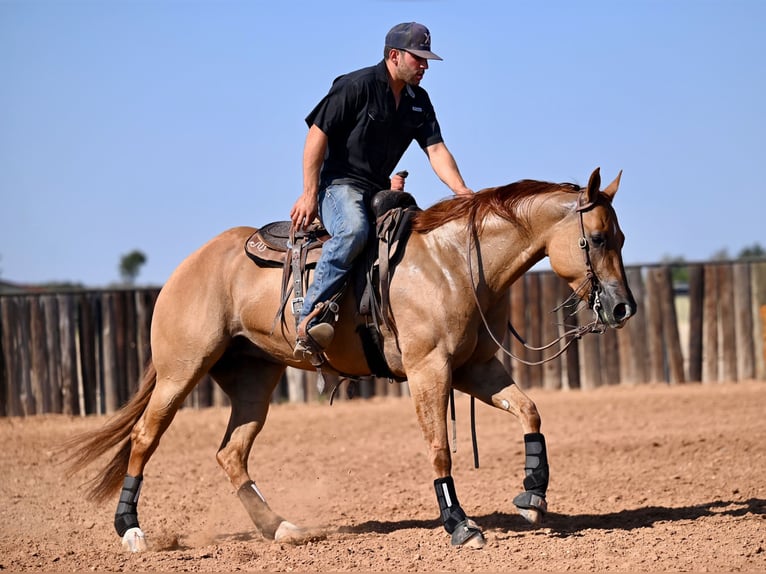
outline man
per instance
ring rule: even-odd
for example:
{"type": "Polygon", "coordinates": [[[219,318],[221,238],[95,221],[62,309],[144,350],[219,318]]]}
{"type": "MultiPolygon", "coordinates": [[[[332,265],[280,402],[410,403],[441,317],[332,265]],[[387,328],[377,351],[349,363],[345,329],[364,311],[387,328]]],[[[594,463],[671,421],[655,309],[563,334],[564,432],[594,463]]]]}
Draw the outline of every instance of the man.
{"type": "Polygon", "coordinates": [[[470,194],[451,153],[444,144],[434,110],[426,91],[419,86],[430,60],[442,60],[431,51],[430,33],[424,25],[413,22],[395,25],[386,35],[383,61],[375,65],[338,77],[329,92],[306,118],[309,129],[304,148],[303,165],[303,192],[289,212],[294,230],[304,229],[318,215],[331,237],[324,245],[299,316],[295,356],[300,358],[321,352],[332,340],[335,331],[330,323],[320,322],[322,306],[340,291],[356,257],[364,251],[371,228],[366,209],[371,196],[382,189],[404,190],[404,179],[400,176],[389,177],[412,141],[416,140],[426,154],[435,173],[456,194],[470,194]]]}

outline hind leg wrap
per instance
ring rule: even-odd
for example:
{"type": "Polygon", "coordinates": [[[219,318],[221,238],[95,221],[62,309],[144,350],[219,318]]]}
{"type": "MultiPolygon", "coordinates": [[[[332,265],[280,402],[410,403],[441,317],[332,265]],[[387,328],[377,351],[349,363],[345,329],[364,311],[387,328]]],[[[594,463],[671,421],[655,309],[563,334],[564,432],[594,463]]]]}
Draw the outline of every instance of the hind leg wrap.
{"type": "Polygon", "coordinates": [[[137,505],[143,480],[143,476],[135,477],[126,474],[123,484],[114,520],[114,525],[117,532],[121,537],[131,528],[138,528],[139,526],[137,511],[137,505]]]}
{"type": "Polygon", "coordinates": [[[520,508],[533,508],[545,511],[546,507],[545,497],[549,480],[549,470],[545,440],[544,436],[540,433],[530,433],[524,435],[525,447],[525,477],[523,483],[525,491],[514,498],[513,503],[520,508]]]}

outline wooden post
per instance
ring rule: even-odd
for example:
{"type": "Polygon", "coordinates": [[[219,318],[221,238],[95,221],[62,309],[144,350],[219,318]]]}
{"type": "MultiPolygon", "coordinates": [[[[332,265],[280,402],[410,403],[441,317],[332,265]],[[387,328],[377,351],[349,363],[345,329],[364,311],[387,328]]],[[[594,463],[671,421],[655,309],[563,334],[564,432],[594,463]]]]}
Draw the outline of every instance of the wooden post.
{"type": "Polygon", "coordinates": [[[103,293],[102,302],[102,326],[101,331],[103,350],[103,363],[104,401],[105,413],[110,414],[116,411],[120,405],[120,396],[119,381],[117,369],[116,346],[116,335],[117,327],[115,315],[114,292],[103,293]]]}
{"type": "Polygon", "coordinates": [[[48,366],[45,331],[45,321],[40,297],[36,296],[29,300],[30,320],[30,337],[31,371],[30,375],[31,387],[31,409],[29,414],[40,414],[50,412],[49,398],[50,394],[48,386],[48,366]]]}
{"type": "MultiPolygon", "coordinates": [[[[541,303],[543,311],[541,335],[542,343],[547,344],[560,336],[561,311],[552,312],[560,303],[564,285],[561,279],[553,273],[543,273],[541,277],[541,303]]],[[[562,361],[559,357],[542,364],[543,376],[543,388],[551,390],[561,389],[562,385],[562,361]]],[[[544,351],[543,355],[547,357],[554,355],[561,347],[561,342],[544,351]]]]}
{"type": "Polygon", "coordinates": [[[649,379],[648,346],[647,321],[648,313],[645,293],[646,291],[641,267],[634,267],[626,270],[629,285],[637,304],[636,315],[629,319],[628,323],[618,334],[620,345],[620,359],[621,371],[627,373],[626,380],[631,383],[646,383],[649,379]]]}
{"type": "Polygon", "coordinates": [[[668,366],[669,382],[674,383],[681,383],[685,382],[683,355],[681,348],[677,316],[675,305],[675,297],[670,267],[664,266],[657,269],[658,286],[660,291],[662,316],[662,327],[668,366]]]}
{"type": "Polygon", "coordinates": [[[121,372],[125,393],[122,399],[122,403],[126,402],[137,391],[143,366],[139,366],[138,358],[137,341],[138,336],[137,313],[135,302],[135,293],[125,290],[120,293],[120,305],[122,309],[122,327],[120,331],[122,335],[122,351],[120,355],[122,359],[121,372]]]}
{"type": "Polygon", "coordinates": [[[660,283],[656,269],[650,269],[647,274],[646,296],[647,316],[647,329],[649,357],[649,381],[654,382],[668,382],[665,373],[665,364],[663,331],[662,324],[663,320],[660,283]]]}
{"type": "Polygon", "coordinates": [[[0,416],[11,416],[9,404],[12,394],[12,367],[10,363],[11,349],[10,325],[9,318],[7,314],[7,302],[10,298],[0,296],[0,399],[0,416]]]}
{"type": "Polygon", "coordinates": [[[100,342],[100,299],[97,294],[85,294],[80,297],[79,306],[79,323],[78,327],[81,357],[81,373],[82,401],[85,405],[85,411],[80,414],[104,414],[101,388],[102,378],[100,372],[101,355],[100,342]]]}
{"type": "Polygon", "coordinates": [[[719,285],[719,307],[720,339],[722,354],[722,372],[723,382],[737,381],[737,363],[736,330],[733,278],[733,268],[731,264],[722,264],[717,266],[719,285]]]}
{"type": "Polygon", "coordinates": [[[288,367],[286,370],[285,375],[287,379],[288,395],[288,401],[292,403],[305,403],[306,399],[305,376],[304,371],[296,368],[288,367]]]}
{"type": "Polygon", "coordinates": [[[131,394],[127,376],[128,372],[128,360],[130,340],[128,334],[129,315],[126,306],[126,292],[123,290],[113,292],[114,328],[114,337],[115,381],[117,382],[118,398],[118,408],[127,402],[131,394]]]}
{"type": "Polygon", "coordinates": [[[755,354],[756,378],[759,380],[766,380],[766,261],[751,263],[750,267],[751,281],[751,291],[753,308],[754,326],[754,336],[758,350],[755,354]]]}
{"type": "MultiPolygon", "coordinates": [[[[570,335],[565,338],[564,344],[568,345],[563,357],[563,371],[564,379],[561,386],[566,389],[582,389],[582,383],[580,359],[581,349],[581,340],[576,340],[570,344],[570,342],[574,337],[570,335]]],[[[576,301],[574,304],[570,303],[562,307],[561,312],[565,326],[567,330],[577,326],[579,322],[578,317],[574,312],[577,306],[576,301]]],[[[573,292],[567,284],[563,288],[563,300],[567,300],[573,292]]]]}
{"type": "Polygon", "coordinates": [[[60,341],[58,300],[55,295],[43,295],[41,299],[45,328],[45,344],[47,351],[47,383],[46,387],[48,395],[46,412],[62,413],[62,379],[61,370],[62,362],[60,341]]]}
{"type": "Polygon", "coordinates": [[[704,268],[700,265],[690,265],[689,270],[689,345],[688,368],[688,381],[702,382],[703,358],[703,322],[705,318],[704,311],[704,292],[705,288],[704,277],[704,268]]]}
{"type": "Polygon", "coordinates": [[[138,364],[141,372],[146,367],[151,356],[150,339],[151,320],[154,303],[154,299],[153,295],[150,291],[142,290],[135,293],[136,323],[136,351],[138,364]]]}
{"type": "MultiPolygon", "coordinates": [[[[510,311],[511,323],[522,338],[524,339],[527,325],[526,300],[526,287],[523,278],[512,284],[510,291],[511,302],[510,311]]],[[[514,380],[522,389],[528,388],[529,384],[529,367],[520,361],[514,360],[513,359],[511,373],[514,380]]],[[[529,360],[524,345],[515,338],[511,338],[511,344],[510,348],[513,355],[525,360],[529,360]]]]}
{"type": "MultiPolygon", "coordinates": [[[[582,354],[581,369],[581,388],[584,390],[589,390],[600,386],[602,382],[600,340],[600,335],[594,334],[585,334],[579,342],[579,346],[582,354]]],[[[589,323],[592,319],[592,311],[585,309],[579,313],[578,317],[581,324],[589,323]]]]}
{"type": "MultiPolygon", "coordinates": [[[[539,347],[542,343],[542,330],[540,273],[527,273],[524,278],[526,284],[527,330],[527,341],[530,346],[539,347]]],[[[538,365],[528,367],[528,388],[537,388],[542,387],[543,381],[543,367],[538,365]]],[[[531,352],[527,355],[532,362],[539,361],[543,356],[537,352],[531,352]]]]}
{"type": "Polygon", "coordinates": [[[719,380],[718,323],[718,273],[715,265],[710,264],[705,266],[704,271],[704,309],[703,314],[704,318],[703,331],[703,359],[702,382],[714,382],[719,380]]]}
{"type": "Polygon", "coordinates": [[[76,361],[76,351],[74,335],[74,307],[71,295],[59,294],[57,298],[59,343],[60,347],[59,354],[61,358],[60,373],[61,405],[61,412],[66,415],[72,415],[78,412],[77,405],[77,384],[76,361]]]}
{"type": "Polygon", "coordinates": [[[755,342],[753,337],[754,329],[751,299],[751,287],[750,268],[747,263],[734,263],[733,268],[733,282],[736,348],[737,352],[737,380],[749,380],[755,378],[755,342]]]}
{"type": "Polygon", "coordinates": [[[22,349],[22,326],[21,297],[5,296],[0,298],[0,319],[3,325],[2,332],[3,341],[2,343],[5,361],[5,387],[2,398],[3,404],[3,413],[7,416],[20,416],[24,414],[23,396],[24,390],[23,374],[25,369],[24,360],[27,355],[22,349]]]}

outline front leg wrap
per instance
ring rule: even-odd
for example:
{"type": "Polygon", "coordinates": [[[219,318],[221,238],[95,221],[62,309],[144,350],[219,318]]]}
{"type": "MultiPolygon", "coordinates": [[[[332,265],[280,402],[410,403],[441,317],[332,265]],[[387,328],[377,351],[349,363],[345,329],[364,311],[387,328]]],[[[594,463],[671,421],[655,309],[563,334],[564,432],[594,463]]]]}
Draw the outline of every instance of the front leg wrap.
{"type": "Polygon", "coordinates": [[[530,433],[524,435],[525,447],[525,477],[523,483],[525,490],[514,498],[513,503],[520,509],[533,509],[543,513],[547,511],[547,504],[545,498],[549,480],[549,470],[545,440],[544,436],[540,433],[530,433]]]}
{"type": "Polygon", "coordinates": [[[459,504],[455,490],[453,478],[450,476],[433,481],[440,509],[440,513],[444,528],[451,536],[451,542],[453,546],[461,546],[470,541],[470,545],[477,547],[483,546],[484,540],[482,533],[476,523],[469,519],[459,504]]]}

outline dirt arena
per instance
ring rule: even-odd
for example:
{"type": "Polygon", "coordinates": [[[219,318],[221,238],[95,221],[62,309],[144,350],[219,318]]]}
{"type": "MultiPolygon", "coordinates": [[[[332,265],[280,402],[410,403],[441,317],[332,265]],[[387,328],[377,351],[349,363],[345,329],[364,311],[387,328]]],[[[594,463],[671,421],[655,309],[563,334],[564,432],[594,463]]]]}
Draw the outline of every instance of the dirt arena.
{"type": "Polygon", "coordinates": [[[458,494],[465,511],[483,527],[488,542],[484,550],[454,549],[441,526],[425,449],[409,398],[275,406],[251,456],[251,472],[273,509],[297,524],[325,529],[326,535],[299,546],[266,541],[256,533],[214,457],[229,415],[226,409],[180,412],[147,469],[138,513],[150,545],[148,553],[124,554],[112,526],[116,500],[98,507],[84,499],[84,473],[67,480],[53,445],[74,433],[100,426],[105,419],[56,416],[0,420],[0,552],[0,570],[15,571],[441,571],[445,572],[516,571],[766,571],[766,382],[732,384],[603,388],[588,392],[530,392],[542,415],[552,471],[548,494],[549,512],[544,528],[530,529],[510,503],[521,487],[524,455],[519,427],[510,416],[480,404],[476,407],[480,469],[473,469],[468,399],[460,394],[457,403],[458,427],[454,471],[458,494]]]}

